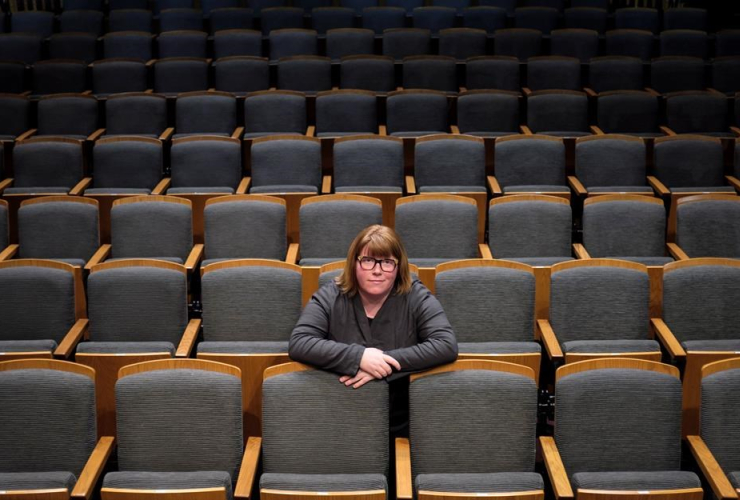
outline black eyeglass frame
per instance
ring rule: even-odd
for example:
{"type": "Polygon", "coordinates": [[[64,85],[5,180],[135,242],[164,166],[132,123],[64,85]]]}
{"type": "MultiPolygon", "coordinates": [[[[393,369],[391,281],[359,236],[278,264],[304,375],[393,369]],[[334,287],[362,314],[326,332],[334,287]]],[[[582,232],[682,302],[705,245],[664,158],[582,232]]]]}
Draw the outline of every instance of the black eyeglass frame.
{"type": "Polygon", "coordinates": [[[373,257],[365,256],[358,256],[357,259],[360,264],[360,266],[363,270],[370,271],[375,270],[376,266],[380,265],[380,269],[384,272],[393,272],[397,267],[398,263],[397,259],[377,259],[373,257]],[[370,268],[366,268],[363,264],[363,259],[366,259],[366,262],[373,261],[373,266],[370,268]],[[392,263],[392,268],[389,270],[384,268],[384,263],[392,263]]]}

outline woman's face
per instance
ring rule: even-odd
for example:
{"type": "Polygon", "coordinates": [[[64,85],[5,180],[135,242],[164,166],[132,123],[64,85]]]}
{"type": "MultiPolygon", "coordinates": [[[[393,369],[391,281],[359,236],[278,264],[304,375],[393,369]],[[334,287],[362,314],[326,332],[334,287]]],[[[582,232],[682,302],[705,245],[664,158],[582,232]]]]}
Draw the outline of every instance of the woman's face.
{"type": "MultiPolygon", "coordinates": [[[[371,255],[364,247],[359,254],[359,258],[355,264],[355,271],[359,288],[363,295],[379,298],[387,296],[395,284],[398,271],[397,259],[390,255],[371,255]],[[394,261],[396,264],[392,271],[383,270],[383,267],[389,267],[389,263],[373,262],[374,266],[372,269],[364,269],[361,260],[364,256],[366,258],[370,257],[379,260],[394,261]]],[[[369,259],[366,259],[365,267],[369,267],[369,259]]]]}

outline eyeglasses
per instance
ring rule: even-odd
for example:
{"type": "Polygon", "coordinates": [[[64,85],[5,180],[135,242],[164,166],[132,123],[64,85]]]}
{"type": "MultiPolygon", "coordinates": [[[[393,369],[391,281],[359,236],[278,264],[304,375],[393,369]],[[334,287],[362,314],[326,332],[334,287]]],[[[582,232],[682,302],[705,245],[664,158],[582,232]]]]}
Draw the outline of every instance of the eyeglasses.
{"type": "Polygon", "coordinates": [[[385,272],[391,272],[395,270],[398,262],[394,259],[377,259],[372,257],[364,256],[358,256],[357,259],[360,263],[360,266],[363,270],[370,271],[375,269],[376,265],[380,264],[381,270],[385,272]]]}

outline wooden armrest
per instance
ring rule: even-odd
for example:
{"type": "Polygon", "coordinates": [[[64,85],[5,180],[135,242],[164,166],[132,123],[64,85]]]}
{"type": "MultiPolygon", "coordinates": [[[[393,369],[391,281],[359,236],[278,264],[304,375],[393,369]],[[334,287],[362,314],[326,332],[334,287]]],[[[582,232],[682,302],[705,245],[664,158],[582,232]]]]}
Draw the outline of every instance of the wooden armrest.
{"type": "Polygon", "coordinates": [[[157,59],[150,59],[144,64],[148,67],[152,67],[157,61],[157,59]]]}
{"type": "Polygon", "coordinates": [[[153,89],[151,88],[147,89],[146,90],[145,88],[144,93],[153,94],[153,89]]]}
{"type": "Polygon", "coordinates": [[[237,127],[231,135],[231,138],[240,139],[244,133],[245,129],[245,127],[241,126],[237,127]]]}
{"type": "Polygon", "coordinates": [[[688,260],[689,256],[682,250],[680,246],[675,243],[667,243],[667,249],[670,255],[676,260],[688,260]]]}
{"type": "Polygon", "coordinates": [[[452,135],[460,135],[460,131],[458,126],[456,125],[451,125],[450,127],[452,135]]]}
{"type": "Polygon", "coordinates": [[[715,458],[701,437],[695,435],[691,435],[686,437],[691,452],[705,477],[709,483],[716,497],[720,499],[737,499],[738,496],[733,487],[715,458]]]}
{"type": "Polygon", "coordinates": [[[261,437],[250,436],[248,439],[245,449],[234,494],[234,499],[249,499],[255,481],[261,448],[261,437]]]}
{"type": "Polygon", "coordinates": [[[204,249],[204,244],[195,244],[192,249],[184,265],[188,272],[192,272],[201,260],[203,255],[204,249]]]}
{"type": "Polygon", "coordinates": [[[108,258],[111,252],[112,248],[112,244],[102,244],[99,248],[88,261],[84,267],[85,271],[90,271],[93,267],[108,258]]]}
{"type": "Polygon", "coordinates": [[[85,177],[74,186],[69,192],[69,196],[81,196],[86,189],[89,188],[92,183],[92,177],[85,177]]]}
{"type": "Polygon", "coordinates": [[[539,336],[545,347],[549,358],[553,361],[562,361],[563,357],[562,351],[554,331],[548,320],[544,319],[537,319],[537,328],[539,332],[539,336]]]}
{"type": "Polygon", "coordinates": [[[479,253],[481,258],[489,260],[492,260],[493,258],[490,248],[487,244],[479,244],[479,253]]]}
{"type": "Polygon", "coordinates": [[[653,96],[657,97],[661,97],[661,94],[652,88],[648,87],[645,87],[644,90],[653,96]]]}
{"type": "Polygon", "coordinates": [[[650,323],[655,336],[658,340],[666,349],[671,357],[672,358],[685,358],[686,354],[685,351],[668,326],[663,320],[662,318],[651,318],[650,323]]]}
{"type": "Polygon", "coordinates": [[[82,319],[78,319],[62,340],[54,352],[54,356],[67,359],[69,358],[79,342],[82,340],[89,326],[89,320],[84,318],[82,319]]]}
{"type": "Polygon", "coordinates": [[[532,94],[532,92],[530,88],[526,87],[522,87],[523,94],[526,96],[528,96],[532,94]]]}
{"type": "Polygon", "coordinates": [[[19,249],[19,244],[12,244],[3,249],[0,253],[0,261],[3,261],[11,259],[16,255],[19,249]]]}
{"type": "Polygon", "coordinates": [[[584,197],[588,194],[587,190],[578,178],[574,176],[568,176],[567,179],[570,186],[576,194],[576,195],[584,197]]]}
{"type": "Polygon", "coordinates": [[[409,195],[417,194],[414,177],[410,175],[405,176],[406,193],[409,195]]]}
{"type": "Polygon", "coordinates": [[[489,191],[495,196],[498,195],[502,195],[502,190],[495,176],[487,176],[487,182],[489,191]]]}
{"type": "Polygon", "coordinates": [[[573,252],[577,259],[590,259],[591,257],[584,245],[579,243],[575,243],[574,245],[573,243],[573,252]]]}
{"type": "Polygon", "coordinates": [[[88,459],[82,472],[79,477],[71,494],[71,498],[76,499],[88,499],[91,497],[98,480],[115,446],[115,438],[111,436],[102,436],[88,459]]]}
{"type": "Polygon", "coordinates": [[[527,135],[534,135],[530,128],[528,126],[524,125],[520,125],[520,129],[522,134],[527,135]]]}
{"type": "Polygon", "coordinates": [[[678,134],[667,126],[661,126],[663,125],[659,126],[659,130],[664,134],[668,136],[674,136],[678,134]]]}
{"type": "Polygon", "coordinates": [[[588,87],[584,87],[584,92],[590,97],[597,97],[598,95],[599,94],[592,89],[588,87]]]}
{"type": "Polygon", "coordinates": [[[21,142],[31,137],[37,133],[37,129],[30,129],[16,137],[16,142],[21,142]]]}
{"type": "Polygon", "coordinates": [[[312,125],[307,127],[306,134],[307,137],[314,137],[315,135],[315,126],[312,125]]]}
{"type": "Polygon", "coordinates": [[[321,194],[330,194],[331,192],[332,180],[332,176],[330,175],[326,175],[321,177],[323,178],[322,179],[321,194]]]}
{"type": "Polygon", "coordinates": [[[707,87],[706,91],[716,94],[723,96],[721,97],[726,97],[726,95],[722,92],[721,92],[716,89],[709,87],[707,87]]]}
{"type": "Polygon", "coordinates": [[[379,125],[379,135],[383,136],[387,136],[387,129],[386,125],[379,125]]]}
{"type": "Polygon", "coordinates": [[[288,248],[288,249],[285,261],[287,263],[293,264],[297,264],[298,260],[299,252],[299,243],[291,243],[288,248]]]}
{"type": "Polygon", "coordinates": [[[14,180],[13,178],[7,178],[1,181],[0,182],[0,195],[7,188],[11,186],[13,184],[14,180]]]}
{"type": "Polygon", "coordinates": [[[736,136],[740,137],[740,127],[732,126],[731,125],[730,129],[736,136]]]}
{"type": "Polygon", "coordinates": [[[86,90],[82,92],[82,95],[92,95],[92,90],[86,90]]]}
{"type": "Polygon", "coordinates": [[[395,438],[395,452],[396,496],[397,500],[411,500],[413,496],[411,467],[410,454],[410,446],[408,438],[395,438]]]}
{"type": "Polygon", "coordinates": [[[250,185],[251,179],[250,177],[243,177],[240,182],[236,190],[235,194],[246,194],[249,189],[250,185]]]}
{"type": "Polygon", "coordinates": [[[725,176],[726,180],[736,191],[740,192],[740,179],[734,176],[725,176]]]}
{"type": "Polygon", "coordinates": [[[574,497],[573,491],[568,478],[565,468],[553,437],[547,436],[542,436],[539,438],[543,457],[549,477],[556,499],[569,499],[574,497]]]}
{"type": "Polygon", "coordinates": [[[192,352],[201,326],[201,319],[191,319],[188,323],[176,351],[175,357],[180,358],[188,358],[192,352]]]}
{"type": "Polygon", "coordinates": [[[459,91],[460,93],[465,92],[467,92],[467,89],[468,88],[460,86],[462,87],[459,87],[459,91]]]}
{"type": "Polygon", "coordinates": [[[167,127],[162,133],[159,137],[160,142],[161,141],[166,141],[170,140],[174,133],[174,127],[167,127]]]}
{"type": "Polygon", "coordinates": [[[105,134],[106,129],[104,128],[100,128],[95,131],[87,137],[87,141],[93,142],[100,138],[101,136],[105,134]]]}
{"type": "Polygon", "coordinates": [[[169,188],[171,184],[171,178],[165,177],[156,185],[152,191],[151,195],[163,195],[169,188]]]}
{"type": "Polygon", "coordinates": [[[654,176],[647,176],[647,181],[650,186],[657,192],[659,196],[663,197],[670,196],[670,190],[659,180],[654,176]]]}
{"type": "Polygon", "coordinates": [[[597,126],[593,125],[592,124],[589,128],[594,135],[605,135],[604,131],[597,126]]]}

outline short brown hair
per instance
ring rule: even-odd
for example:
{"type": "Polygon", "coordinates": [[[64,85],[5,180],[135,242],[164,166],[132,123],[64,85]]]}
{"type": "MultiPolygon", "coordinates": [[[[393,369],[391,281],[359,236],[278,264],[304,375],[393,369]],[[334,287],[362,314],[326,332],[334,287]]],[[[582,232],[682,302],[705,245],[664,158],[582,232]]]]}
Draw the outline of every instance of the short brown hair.
{"type": "Polygon", "coordinates": [[[380,225],[371,225],[362,230],[351,243],[344,268],[340,276],[336,278],[337,284],[343,293],[353,296],[358,292],[358,284],[355,272],[357,258],[363,249],[367,248],[369,254],[377,256],[392,256],[398,260],[396,281],[394,292],[398,294],[404,294],[410,291],[412,282],[407,255],[402,243],[396,232],[391,228],[380,225]]]}

